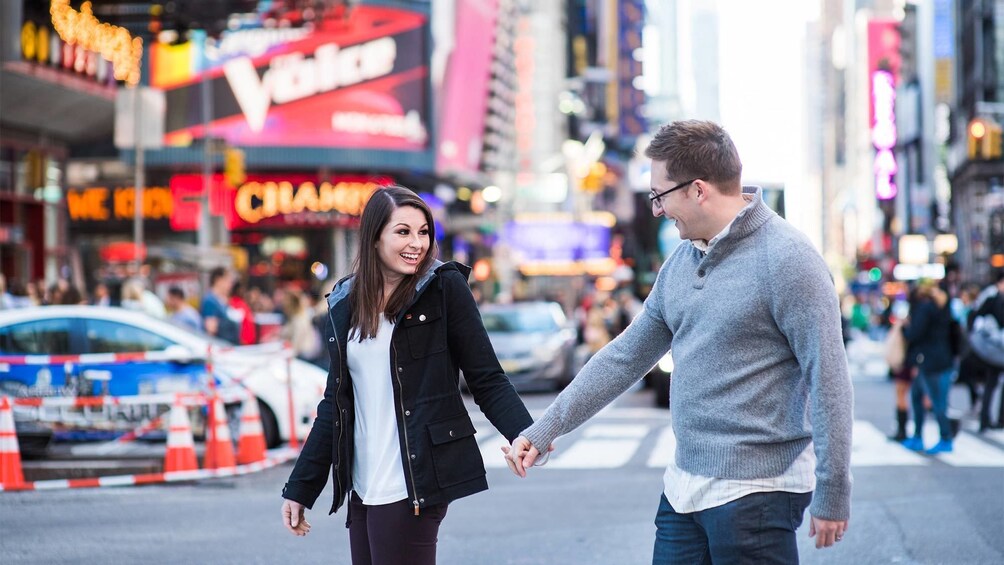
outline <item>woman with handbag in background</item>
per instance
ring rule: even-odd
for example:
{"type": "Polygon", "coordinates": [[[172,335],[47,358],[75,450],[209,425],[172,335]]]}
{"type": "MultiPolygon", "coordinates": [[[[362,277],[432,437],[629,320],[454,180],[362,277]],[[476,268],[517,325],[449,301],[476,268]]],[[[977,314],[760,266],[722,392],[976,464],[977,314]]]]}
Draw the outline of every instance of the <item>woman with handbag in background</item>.
{"type": "Polygon", "coordinates": [[[889,367],[889,374],[894,383],[895,389],[896,423],[897,427],[894,435],[890,436],[891,440],[901,442],[907,439],[906,427],[909,411],[909,393],[913,377],[913,369],[906,361],[907,343],[903,335],[904,319],[899,319],[894,322],[890,328],[886,337],[885,348],[885,357],[889,367]]]}
{"type": "Polygon", "coordinates": [[[533,421],[498,362],[467,281],[471,268],[452,262],[444,264],[436,260],[435,226],[430,208],[412,191],[402,187],[388,187],[373,193],[362,214],[355,273],[339,282],[327,297],[329,319],[322,336],[331,360],[327,385],[314,426],[283,490],[282,520],[286,528],[299,537],[308,534],[311,525],[304,519],[304,508],[311,508],[331,473],[334,483],[333,514],[348,499],[347,526],[353,564],[435,564],[438,530],[451,501],[488,489],[486,474],[473,426],[460,393],[458,372],[462,370],[473,398],[488,419],[510,442],[533,421]]]}

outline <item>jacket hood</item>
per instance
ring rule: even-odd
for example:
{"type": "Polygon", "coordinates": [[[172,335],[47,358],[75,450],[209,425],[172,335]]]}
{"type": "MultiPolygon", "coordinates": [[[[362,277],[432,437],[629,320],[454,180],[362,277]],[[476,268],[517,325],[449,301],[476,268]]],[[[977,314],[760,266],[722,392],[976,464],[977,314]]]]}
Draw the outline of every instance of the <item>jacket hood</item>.
{"type": "MultiPolygon", "coordinates": [[[[416,296],[422,292],[425,288],[433,279],[437,275],[442,271],[449,270],[457,270],[466,278],[470,277],[471,267],[455,261],[445,262],[436,259],[432,264],[425,274],[421,277],[416,286],[416,296]]],[[[347,298],[350,292],[355,275],[349,275],[338,281],[331,292],[327,296],[327,302],[329,310],[334,308],[339,302],[347,298]]]]}

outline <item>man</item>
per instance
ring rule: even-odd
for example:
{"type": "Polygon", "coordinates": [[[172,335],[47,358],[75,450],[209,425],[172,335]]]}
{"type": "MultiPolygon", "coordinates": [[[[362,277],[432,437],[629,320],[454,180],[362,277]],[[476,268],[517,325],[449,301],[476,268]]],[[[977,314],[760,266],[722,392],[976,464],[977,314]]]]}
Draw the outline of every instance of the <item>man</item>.
{"type": "Polygon", "coordinates": [[[198,311],[186,301],[184,290],[176,286],[172,286],[168,289],[166,305],[169,312],[169,321],[186,328],[198,331],[202,329],[202,319],[198,311]]]}
{"type": "Polygon", "coordinates": [[[996,274],[995,282],[982,291],[973,303],[967,322],[967,329],[969,333],[970,353],[962,362],[967,369],[981,375],[984,384],[980,414],[980,425],[979,432],[983,433],[989,429],[1004,427],[1004,394],[1001,395],[998,408],[998,422],[994,425],[991,420],[991,406],[998,383],[1004,367],[1004,270],[996,274]]]}
{"type": "Polygon", "coordinates": [[[228,316],[228,306],[230,294],[234,282],[232,276],[225,268],[217,267],[210,272],[210,290],[204,297],[200,308],[203,321],[203,328],[208,334],[219,338],[233,344],[239,344],[239,325],[228,316]]]}
{"type": "Polygon", "coordinates": [[[506,451],[510,468],[521,477],[553,439],[576,428],[636,382],[671,348],[675,364],[671,393],[671,417],[677,440],[675,459],[664,473],[664,492],[656,519],[657,531],[653,563],[797,563],[796,530],[811,499],[809,536],[816,536],[816,548],[828,547],[841,540],[848,526],[851,482],[849,471],[853,398],[842,342],[838,298],[824,262],[805,237],[763,204],[760,188],[740,186],[741,163],[730,137],[717,123],[684,120],[661,127],[645,154],[652,159],[652,214],[675,221],[684,242],[663,265],[643,310],[623,333],[594,356],[534,425],[525,430],[506,451]]]}

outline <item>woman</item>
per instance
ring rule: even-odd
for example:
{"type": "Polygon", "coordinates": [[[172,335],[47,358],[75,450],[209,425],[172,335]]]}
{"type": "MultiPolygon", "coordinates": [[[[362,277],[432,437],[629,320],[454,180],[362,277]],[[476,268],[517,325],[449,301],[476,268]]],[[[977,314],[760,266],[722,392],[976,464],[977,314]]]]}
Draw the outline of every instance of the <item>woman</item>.
{"type": "Polygon", "coordinates": [[[427,205],[414,193],[404,187],[389,187],[374,193],[364,210],[360,228],[360,246],[353,275],[339,282],[327,297],[329,323],[325,325],[324,339],[331,361],[327,386],[313,428],[283,491],[282,515],[285,526],[296,536],[306,535],[311,528],[303,517],[304,507],[310,508],[324,487],[331,468],[334,481],[333,513],[349,498],[347,521],[353,564],[435,564],[437,532],[451,501],[487,489],[485,471],[472,424],[460,395],[458,370],[462,370],[475,401],[494,426],[510,441],[533,421],[502,370],[488,338],[466,279],[471,269],[459,264],[437,262],[433,218],[427,205]]]}
{"type": "Polygon", "coordinates": [[[240,345],[250,345],[256,343],[257,339],[257,332],[254,318],[254,314],[249,305],[244,298],[243,284],[239,281],[233,285],[231,292],[228,306],[230,310],[236,313],[236,318],[239,318],[239,324],[240,328],[239,335],[240,345]]]}
{"type": "Polygon", "coordinates": [[[313,361],[323,353],[320,337],[313,324],[312,313],[304,305],[305,297],[295,290],[290,290],[283,295],[283,311],[286,321],[279,333],[281,339],[290,343],[295,356],[306,361],[313,361]]]}
{"type": "Polygon", "coordinates": [[[914,436],[905,440],[902,444],[911,450],[924,451],[922,432],[926,414],[924,396],[928,394],[939,425],[940,441],[926,452],[932,454],[953,451],[953,434],[947,412],[948,397],[954,370],[954,360],[950,344],[950,333],[951,313],[948,307],[948,296],[936,286],[924,285],[917,290],[918,301],[913,304],[906,324],[903,328],[903,335],[908,342],[907,358],[909,364],[917,368],[917,375],[911,386],[912,408],[914,412],[914,436]]]}

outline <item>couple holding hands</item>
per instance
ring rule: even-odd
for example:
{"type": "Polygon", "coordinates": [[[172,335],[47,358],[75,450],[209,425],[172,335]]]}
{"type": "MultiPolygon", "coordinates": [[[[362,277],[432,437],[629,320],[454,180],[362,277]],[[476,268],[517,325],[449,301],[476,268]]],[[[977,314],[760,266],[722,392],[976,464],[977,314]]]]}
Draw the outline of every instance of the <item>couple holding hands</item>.
{"type": "Polygon", "coordinates": [[[767,207],[758,188],[741,186],[741,163],[731,137],[715,122],[689,120],[663,125],[645,153],[652,160],[651,213],[675,221],[684,243],[664,262],[643,310],[625,331],[595,355],[535,423],[498,363],[467,281],[469,267],[436,261],[435,224],[429,207],[412,190],[392,186],[375,192],[363,211],[355,272],[338,283],[327,297],[329,320],[323,336],[331,361],[327,385],[314,426],[283,490],[282,518],[286,528],[299,537],[310,531],[303,509],[312,507],[331,475],[335,491],[331,514],[346,504],[352,564],[434,564],[438,531],[451,501],[488,489],[485,470],[458,384],[461,370],[477,406],[512,445],[503,449],[509,468],[522,478],[558,436],[575,429],[643,377],[671,347],[675,363],[671,400],[672,425],[677,438],[676,459],[667,466],[656,518],[653,563],[798,563],[795,533],[809,507],[809,532],[819,549],[840,542],[848,528],[851,486],[850,461],[853,397],[843,346],[837,294],[825,264],[808,239],[767,207]]]}

